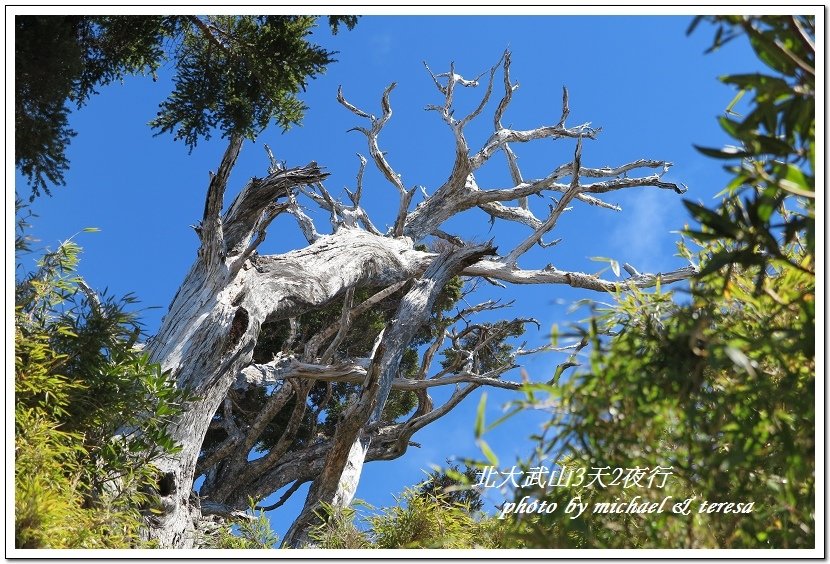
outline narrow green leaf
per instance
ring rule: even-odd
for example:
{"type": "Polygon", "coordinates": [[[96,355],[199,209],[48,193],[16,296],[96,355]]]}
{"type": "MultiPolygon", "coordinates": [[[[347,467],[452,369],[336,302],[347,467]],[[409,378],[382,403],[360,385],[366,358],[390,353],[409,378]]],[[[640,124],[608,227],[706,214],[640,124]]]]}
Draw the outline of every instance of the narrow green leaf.
{"type": "Polygon", "coordinates": [[[725,84],[731,84],[743,90],[757,90],[762,89],[767,92],[780,93],[789,91],[790,87],[784,79],[759,73],[746,73],[742,74],[727,75],[719,77],[719,80],[725,84]]]}
{"type": "Polygon", "coordinates": [[[692,34],[700,22],[701,21],[703,20],[703,16],[698,15],[694,17],[692,21],[688,27],[686,31],[686,35],[688,36],[692,34]]]}
{"type": "Polygon", "coordinates": [[[765,135],[757,135],[752,143],[753,147],[757,153],[761,153],[780,156],[789,154],[794,152],[793,146],[781,140],[771,136],[765,135]]]}
{"type": "Polygon", "coordinates": [[[789,75],[794,71],[794,64],[781,50],[775,43],[773,32],[756,32],[748,34],[750,42],[758,57],[771,68],[776,71],[789,75]]]}
{"type": "Polygon", "coordinates": [[[707,156],[718,159],[727,160],[738,158],[744,158],[752,155],[751,153],[734,147],[726,147],[722,150],[703,147],[697,145],[693,145],[698,151],[707,156]]]}
{"type": "Polygon", "coordinates": [[[498,458],[489,446],[483,439],[480,439],[476,442],[484,455],[493,466],[498,467],[499,463],[498,458]]]}
{"type": "Polygon", "coordinates": [[[516,407],[486,427],[485,432],[488,432],[500,425],[522,411],[522,407],[516,407]]]}
{"type": "Polygon", "coordinates": [[[685,199],[684,204],[695,219],[705,226],[708,227],[718,234],[731,237],[735,237],[737,232],[737,226],[728,218],[722,216],[716,212],[705,207],[685,199]]]}
{"type": "Polygon", "coordinates": [[[551,329],[551,333],[550,337],[552,346],[556,347],[558,344],[560,335],[560,331],[558,325],[559,324],[553,324],[551,329]]]}
{"type": "Polygon", "coordinates": [[[474,435],[477,440],[482,436],[484,430],[485,424],[485,415],[487,395],[485,391],[481,396],[477,410],[475,423],[474,430],[474,435]]]}
{"type": "MultiPolygon", "coordinates": [[[[733,109],[738,102],[742,99],[746,92],[746,89],[741,89],[732,100],[725,109],[725,113],[735,115],[741,115],[734,112],[733,109]]],[[[725,118],[720,118],[719,121],[721,121],[721,125],[724,126],[724,121],[734,123],[737,125],[736,122],[732,122],[725,118]]],[[[738,136],[734,132],[724,127],[727,132],[734,137],[738,136]]]]}

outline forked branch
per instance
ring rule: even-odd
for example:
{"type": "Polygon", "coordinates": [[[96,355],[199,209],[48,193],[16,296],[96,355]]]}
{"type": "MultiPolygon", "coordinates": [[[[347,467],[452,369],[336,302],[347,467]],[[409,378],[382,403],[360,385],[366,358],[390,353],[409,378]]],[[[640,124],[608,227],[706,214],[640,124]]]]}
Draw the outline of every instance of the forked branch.
{"type": "MultiPolygon", "coordinates": [[[[245,502],[250,494],[260,498],[290,484],[292,493],[304,482],[313,481],[303,512],[287,535],[288,543],[301,543],[320,504],[346,505],[354,494],[364,461],[398,457],[410,446],[413,433],[450,412],[460,401],[481,386],[517,390],[523,383],[507,376],[520,356],[554,349],[549,345],[530,347],[515,342],[531,319],[479,321],[506,305],[494,301],[466,302],[476,284],[466,286],[454,313],[432,308],[454,276],[497,284],[558,284],[604,292],[684,280],[696,272],[694,267],[644,275],[626,263],[624,276],[609,280],[584,272],[562,270],[550,264],[542,269],[521,268],[519,262],[534,246],[551,247],[550,237],[563,215],[578,202],[619,211],[619,207],[601,198],[618,190],[647,187],[683,192],[685,188],[664,178],[672,163],[644,158],[616,166],[589,166],[585,145],[601,131],[587,123],[571,127],[568,89],[564,88],[550,125],[529,129],[513,128],[506,116],[519,86],[512,79],[509,51],[497,64],[472,80],[464,77],[451,65],[448,73],[434,73],[426,67],[439,94],[438,103],[427,108],[438,113],[453,136],[455,156],[445,183],[423,188],[424,201],[410,211],[416,187],[407,188],[380,147],[379,135],[392,117],[390,98],[394,83],[383,91],[379,118],[348,102],[339,88],[337,101],[366,124],[355,128],[367,138],[369,154],[359,158],[356,185],[340,202],[321,182],[325,175],[316,165],[286,170],[273,157],[269,175],[246,186],[220,221],[218,207],[224,189],[223,166],[208,195],[204,223],[212,220],[229,256],[254,267],[244,270],[244,308],[258,316],[252,330],[271,322],[287,322],[287,335],[275,345],[271,362],[253,363],[250,356],[227,373],[239,375],[227,398],[249,398],[255,387],[267,389],[256,410],[243,414],[227,400],[212,422],[213,431],[225,431],[200,458],[199,470],[210,475],[204,491],[231,505],[245,502]],[[499,254],[492,242],[481,245],[462,239],[459,227],[444,227],[445,221],[476,207],[497,219],[527,225],[528,233],[499,254]],[[370,160],[397,192],[399,203],[394,225],[383,235],[373,226],[360,202],[366,201],[365,168],[370,160]],[[279,212],[294,214],[310,245],[281,255],[261,256],[255,253],[269,224],[279,212]],[[539,177],[526,177],[519,164],[520,144],[548,139],[574,146],[570,162],[553,161],[539,177]],[[406,421],[391,423],[382,417],[391,390],[415,392],[419,405],[406,421]],[[485,186],[477,171],[498,152],[504,153],[510,178],[506,186],[485,186]],[[494,107],[492,135],[476,150],[470,151],[466,127],[494,107]],[[330,213],[333,235],[321,235],[296,198],[302,197],[330,213]],[[384,302],[380,334],[359,336],[360,352],[354,345],[364,314],[384,302]],[[455,118],[455,97],[481,86],[484,90],[463,118],[455,118]],[[450,398],[437,408],[427,392],[442,385],[456,388],[450,398]],[[252,461],[251,449],[271,437],[269,452],[252,461]],[[411,371],[402,372],[404,355],[419,351],[411,371]],[[284,430],[278,440],[269,436],[278,421],[284,430]],[[354,303],[369,288],[371,296],[361,303],[354,303]],[[497,104],[492,94],[504,87],[497,104]],[[421,248],[420,243],[431,243],[432,251],[421,248]]],[[[232,165],[232,148],[225,156],[232,165]]]]}

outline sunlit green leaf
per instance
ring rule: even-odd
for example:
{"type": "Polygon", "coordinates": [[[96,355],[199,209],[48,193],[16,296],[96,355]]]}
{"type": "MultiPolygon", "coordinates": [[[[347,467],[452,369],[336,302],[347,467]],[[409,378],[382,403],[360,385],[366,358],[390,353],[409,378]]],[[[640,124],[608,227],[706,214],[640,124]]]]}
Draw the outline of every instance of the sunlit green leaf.
{"type": "Polygon", "coordinates": [[[486,392],[482,393],[477,409],[474,430],[474,435],[477,440],[483,435],[485,424],[485,417],[487,397],[486,392]]]}

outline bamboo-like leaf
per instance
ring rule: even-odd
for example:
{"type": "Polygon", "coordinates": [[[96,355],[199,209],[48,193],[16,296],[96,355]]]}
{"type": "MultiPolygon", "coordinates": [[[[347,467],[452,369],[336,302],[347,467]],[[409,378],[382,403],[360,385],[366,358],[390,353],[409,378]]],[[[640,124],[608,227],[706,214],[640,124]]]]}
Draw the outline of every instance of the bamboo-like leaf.
{"type": "MultiPolygon", "coordinates": [[[[732,100],[725,109],[725,113],[729,115],[734,115],[739,116],[741,115],[733,111],[733,109],[746,93],[746,89],[741,89],[732,100]]],[[[734,136],[734,134],[728,130],[726,131],[734,136]]],[[[723,126],[723,121],[721,121],[721,125],[723,126]]]]}
{"type": "Polygon", "coordinates": [[[478,439],[477,444],[486,458],[493,466],[498,467],[499,463],[498,458],[489,446],[483,439],[478,439]]]}
{"type": "Polygon", "coordinates": [[[479,402],[476,415],[474,430],[474,435],[477,440],[482,436],[484,430],[485,424],[485,415],[487,396],[486,392],[482,394],[479,402]]]}

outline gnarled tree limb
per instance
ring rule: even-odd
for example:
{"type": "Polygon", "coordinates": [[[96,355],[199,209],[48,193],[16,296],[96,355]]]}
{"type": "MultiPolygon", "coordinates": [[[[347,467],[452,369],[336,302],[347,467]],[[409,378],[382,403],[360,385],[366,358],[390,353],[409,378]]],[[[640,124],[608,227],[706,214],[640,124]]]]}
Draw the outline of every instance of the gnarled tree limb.
{"type": "Polygon", "coordinates": [[[692,266],[663,273],[642,273],[626,265],[627,278],[613,280],[549,265],[542,269],[521,268],[518,261],[535,246],[547,248],[559,241],[545,242],[566,210],[580,203],[619,211],[619,207],[596,196],[645,187],[684,192],[682,187],[662,179],[672,163],[644,158],[616,166],[592,166],[586,142],[597,139],[600,131],[589,124],[570,126],[568,89],[564,89],[557,123],[523,129],[503,125],[519,86],[510,77],[510,53],[503,60],[474,79],[465,78],[451,65],[448,73],[429,73],[440,99],[432,107],[452,134],[454,157],[445,182],[422,189],[424,200],[410,210],[416,187],[407,188],[382,151],[377,138],[392,118],[391,85],[382,93],[379,119],[347,101],[339,89],[338,102],[369,126],[354,128],[368,139],[368,159],[361,156],[354,191],[345,190],[346,204],[322,184],[327,174],[315,163],[287,169],[269,153],[268,176],[252,179],[222,212],[228,180],[242,143],[234,136],[208,188],[196,260],[174,299],[158,333],[147,345],[148,353],[181,385],[197,394],[167,431],[183,448],[158,462],[163,487],[162,512],[149,518],[147,535],[163,547],[190,547],[194,541],[194,523],[212,511],[226,516],[247,508],[249,496],[260,500],[291,484],[276,508],[303,483],[312,482],[302,513],[289,530],[287,545],[302,546],[322,504],[345,505],[351,501],[365,462],[402,456],[416,431],[440,419],[482,385],[514,390],[522,384],[508,376],[521,356],[552,349],[515,343],[529,318],[486,322],[474,318],[510,305],[493,301],[465,303],[480,280],[502,287],[514,284],[559,284],[607,293],[685,280],[697,271],[692,266]],[[509,221],[530,228],[520,242],[497,253],[495,242],[474,244],[444,228],[445,221],[475,207],[489,214],[493,221],[509,221]],[[399,204],[393,227],[381,234],[360,204],[374,187],[363,184],[369,160],[398,194],[399,204]],[[550,163],[548,175],[530,179],[520,168],[521,145],[542,140],[575,145],[572,162],[550,163]],[[309,244],[275,256],[257,253],[279,213],[292,213],[309,244]],[[486,111],[501,67],[504,91],[493,116],[493,133],[478,149],[471,150],[465,129],[486,111]],[[484,186],[475,175],[498,152],[504,153],[511,183],[505,187],[484,186]],[[383,419],[392,389],[416,394],[418,405],[405,421],[383,419]],[[455,310],[436,311],[434,305],[456,276],[467,282],[455,310]],[[484,84],[484,91],[462,119],[455,118],[455,98],[484,84]],[[427,392],[433,387],[450,385],[456,389],[447,401],[437,407],[427,392]],[[309,204],[329,213],[331,228],[312,220],[309,204]],[[200,508],[189,493],[197,476],[204,476],[200,508]],[[370,334],[355,335],[368,313],[375,308],[370,334]],[[274,342],[262,338],[267,326],[284,330],[274,342]],[[410,354],[406,373],[401,370],[403,355],[410,354]],[[554,201],[549,210],[536,203],[554,201]],[[371,296],[356,304],[357,296],[371,296]]]}

